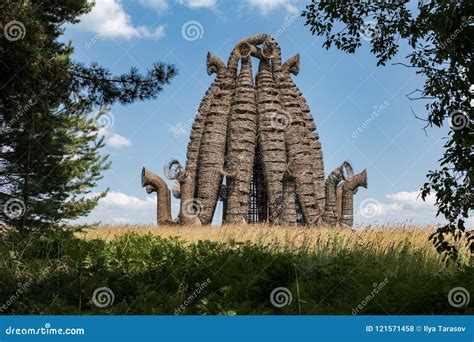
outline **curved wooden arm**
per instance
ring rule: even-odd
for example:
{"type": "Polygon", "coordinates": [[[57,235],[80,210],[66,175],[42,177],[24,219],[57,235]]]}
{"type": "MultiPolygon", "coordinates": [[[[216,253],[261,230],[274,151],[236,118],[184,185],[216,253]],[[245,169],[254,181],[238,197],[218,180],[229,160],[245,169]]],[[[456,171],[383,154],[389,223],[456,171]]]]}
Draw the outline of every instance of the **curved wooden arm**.
{"type": "Polygon", "coordinates": [[[163,179],[154,173],[143,167],[142,172],[141,179],[142,187],[146,187],[148,193],[155,191],[157,192],[157,221],[158,225],[163,224],[169,224],[172,222],[171,211],[171,194],[166,183],[165,183],[163,179]]]}
{"type": "Polygon", "coordinates": [[[208,75],[217,74],[218,76],[220,75],[224,75],[226,68],[224,62],[218,57],[214,55],[210,52],[208,52],[207,57],[206,63],[207,67],[207,71],[208,75]]]}

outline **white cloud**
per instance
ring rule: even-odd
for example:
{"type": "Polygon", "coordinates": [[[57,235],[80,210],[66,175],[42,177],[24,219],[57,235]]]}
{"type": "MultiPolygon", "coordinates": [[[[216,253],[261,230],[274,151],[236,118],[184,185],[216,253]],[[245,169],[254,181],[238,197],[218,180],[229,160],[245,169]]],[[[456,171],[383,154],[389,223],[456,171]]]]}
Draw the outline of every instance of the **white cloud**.
{"type": "Polygon", "coordinates": [[[181,123],[177,123],[173,125],[168,125],[168,131],[174,135],[176,137],[180,137],[185,135],[187,131],[187,127],[181,123]]]}
{"type": "MultiPolygon", "coordinates": [[[[160,38],[164,36],[164,26],[159,26],[152,30],[144,26],[134,26],[130,15],[126,13],[120,1],[118,0],[101,0],[96,2],[91,12],[88,13],[81,18],[81,21],[78,27],[84,30],[96,33],[101,37],[112,38],[124,38],[128,39],[137,38],[160,38]]],[[[150,3],[153,2],[158,3],[155,1],[146,1],[150,3]]]]}
{"type": "Polygon", "coordinates": [[[156,205],[156,199],[150,196],[144,199],[140,199],[136,197],[127,195],[123,193],[119,192],[111,191],[103,198],[99,200],[99,206],[103,209],[109,209],[132,210],[140,210],[153,209],[156,205]]]}
{"type": "MultiPolygon", "coordinates": [[[[99,221],[104,224],[153,224],[156,220],[156,195],[148,196],[144,198],[140,198],[128,195],[124,193],[115,191],[111,191],[105,197],[100,199],[95,209],[86,217],[78,219],[74,223],[82,224],[83,223],[94,223],[99,221]]],[[[92,193],[85,197],[90,198],[98,195],[98,193],[92,193]]],[[[139,182],[138,177],[136,182],[139,182]]]]}
{"type": "MultiPolygon", "coordinates": [[[[428,199],[429,204],[425,204],[417,203],[422,199],[416,199],[417,191],[410,192],[399,192],[385,196],[395,201],[391,203],[385,203],[373,200],[370,201],[372,208],[361,208],[364,213],[376,213],[376,215],[370,218],[364,218],[359,207],[354,208],[356,216],[356,225],[372,223],[382,224],[385,223],[401,223],[408,222],[416,224],[424,224],[443,223],[442,219],[435,219],[434,195],[431,195],[428,199]]],[[[74,223],[93,223],[99,221],[105,224],[155,224],[156,220],[156,209],[157,203],[156,194],[140,198],[117,191],[110,191],[105,198],[100,199],[98,205],[91,213],[88,217],[79,219],[74,223]]],[[[179,201],[172,198],[172,207],[173,217],[177,216],[179,209],[179,201]]],[[[214,220],[216,224],[220,223],[221,210],[222,210],[220,202],[214,220]]],[[[474,220],[471,216],[466,223],[466,227],[474,227],[474,220]]],[[[88,198],[95,197],[99,193],[93,193],[86,196],[88,198]]],[[[137,175],[137,183],[139,184],[139,178],[137,175]]]]}
{"type": "MultiPolygon", "coordinates": [[[[73,222],[79,224],[89,224],[99,222],[103,224],[121,225],[122,224],[156,224],[157,206],[157,202],[156,193],[141,198],[129,195],[119,191],[110,191],[105,197],[100,199],[95,209],[86,217],[81,218],[73,222]]],[[[173,217],[177,217],[179,210],[179,201],[172,198],[172,213],[173,217]]],[[[91,198],[99,195],[99,193],[90,193],[85,198],[91,198]]],[[[137,176],[137,183],[140,184],[139,174],[137,176]]],[[[142,193],[146,194],[144,188],[142,193]]]]}
{"type": "MultiPolygon", "coordinates": [[[[198,8],[202,8],[215,9],[217,0],[175,0],[180,5],[182,5],[192,9],[198,8]]],[[[170,7],[169,0],[139,0],[139,3],[143,6],[155,10],[159,15],[165,11],[170,7]]]]}
{"type": "Polygon", "coordinates": [[[127,138],[115,133],[109,136],[106,140],[106,144],[109,146],[116,148],[127,147],[132,145],[131,141],[127,138]]]}
{"type": "Polygon", "coordinates": [[[130,217],[110,217],[110,223],[114,225],[130,225],[134,224],[132,221],[130,217]]]}
{"type": "Polygon", "coordinates": [[[399,203],[403,209],[408,210],[433,210],[435,204],[436,198],[435,194],[432,193],[423,201],[419,192],[416,191],[408,192],[403,191],[392,194],[385,195],[387,198],[392,200],[396,203],[399,203]]]}
{"type": "Polygon", "coordinates": [[[293,14],[298,13],[298,9],[294,3],[294,1],[288,0],[247,0],[247,3],[249,6],[258,8],[263,15],[267,15],[270,12],[278,8],[284,8],[288,12],[293,14]]]}
{"type": "Polygon", "coordinates": [[[139,3],[143,6],[154,10],[159,14],[160,14],[165,11],[169,8],[169,5],[167,0],[139,0],[139,3]]]}
{"type": "Polygon", "coordinates": [[[131,140],[125,137],[111,131],[109,127],[100,127],[98,131],[98,136],[101,137],[105,137],[105,141],[106,145],[115,148],[119,148],[131,146],[132,144],[131,140]]]}
{"type": "Polygon", "coordinates": [[[190,8],[215,8],[216,2],[216,0],[178,0],[178,2],[179,4],[184,5],[190,8]]]}
{"type": "Polygon", "coordinates": [[[362,199],[359,206],[354,208],[356,223],[362,224],[375,223],[401,223],[408,222],[416,224],[426,224],[441,223],[445,220],[441,217],[436,217],[436,213],[437,209],[435,205],[436,198],[435,194],[430,194],[425,201],[422,200],[419,191],[403,191],[385,195],[390,202],[379,201],[371,198],[362,199]]]}

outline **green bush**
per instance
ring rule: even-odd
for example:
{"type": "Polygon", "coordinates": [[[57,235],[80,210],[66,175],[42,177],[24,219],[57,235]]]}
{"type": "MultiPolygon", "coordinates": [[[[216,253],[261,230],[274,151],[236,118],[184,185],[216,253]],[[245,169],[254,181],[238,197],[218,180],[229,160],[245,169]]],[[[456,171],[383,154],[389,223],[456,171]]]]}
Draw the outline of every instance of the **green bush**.
{"type": "Polygon", "coordinates": [[[60,232],[44,236],[25,236],[15,233],[4,235],[0,240],[0,314],[175,314],[238,315],[340,314],[474,314],[473,303],[459,308],[452,307],[448,301],[448,292],[455,287],[464,287],[474,296],[473,266],[445,265],[416,253],[387,251],[379,254],[361,247],[357,249],[331,248],[331,254],[324,250],[303,249],[292,251],[287,249],[249,243],[200,241],[196,243],[130,233],[111,241],[81,239],[68,232],[60,232]],[[292,294],[292,302],[280,308],[271,304],[270,295],[276,287],[286,287],[292,294]],[[114,300],[112,304],[102,308],[94,304],[93,292],[100,287],[107,287],[113,292],[114,300]]]}

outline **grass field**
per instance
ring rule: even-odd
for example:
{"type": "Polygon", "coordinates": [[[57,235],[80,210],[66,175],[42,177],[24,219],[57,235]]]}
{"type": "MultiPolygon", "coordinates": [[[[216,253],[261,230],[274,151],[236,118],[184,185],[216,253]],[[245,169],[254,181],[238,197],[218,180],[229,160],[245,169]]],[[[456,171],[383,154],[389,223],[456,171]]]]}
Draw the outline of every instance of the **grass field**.
{"type": "Polygon", "coordinates": [[[452,289],[462,287],[470,294],[474,294],[474,269],[467,250],[462,247],[458,263],[444,263],[427,238],[434,227],[384,227],[354,230],[325,227],[318,228],[274,227],[253,225],[218,227],[155,227],[129,226],[101,227],[72,233],[68,231],[42,236],[22,236],[16,233],[4,234],[0,240],[0,313],[9,314],[186,314],[283,314],[474,314],[473,302],[457,307],[452,305],[449,294],[452,289]]]}

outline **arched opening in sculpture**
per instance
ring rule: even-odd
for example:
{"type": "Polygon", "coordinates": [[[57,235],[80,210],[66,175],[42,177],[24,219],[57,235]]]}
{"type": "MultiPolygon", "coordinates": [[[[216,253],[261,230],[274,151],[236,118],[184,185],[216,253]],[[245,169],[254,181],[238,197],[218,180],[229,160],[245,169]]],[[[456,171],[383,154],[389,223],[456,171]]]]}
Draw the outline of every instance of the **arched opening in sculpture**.
{"type": "Polygon", "coordinates": [[[258,34],[242,40],[235,46],[226,64],[217,57],[208,52],[207,61],[208,75],[216,73],[216,77],[203,98],[192,128],[185,167],[174,160],[166,166],[165,173],[169,179],[175,179],[173,194],[180,199],[180,212],[177,219],[171,220],[166,206],[170,205],[170,192],[163,188],[163,182],[156,181],[159,177],[147,170],[143,171],[142,185],[158,193],[158,223],[211,224],[218,200],[223,201],[223,223],[254,223],[263,222],[288,225],[309,225],[328,224],[353,225],[353,195],[359,186],[368,186],[365,171],[355,177],[349,163],[345,162],[325,179],[321,146],[314,122],[306,101],[290,76],[299,73],[299,54],[282,63],[280,45],[268,34],[258,34]],[[258,61],[258,70],[254,78],[252,70],[252,61],[258,61]]]}
{"type": "Polygon", "coordinates": [[[265,189],[265,183],[258,143],[256,145],[254,161],[251,179],[249,196],[248,203],[247,222],[252,223],[267,222],[268,218],[268,210],[267,199],[265,189]]]}

